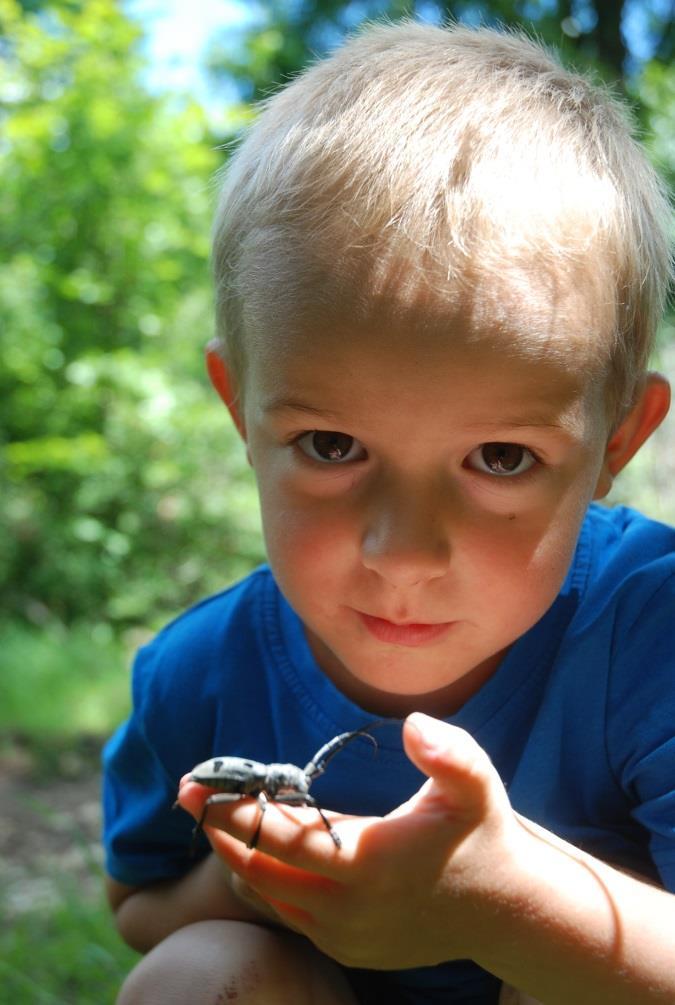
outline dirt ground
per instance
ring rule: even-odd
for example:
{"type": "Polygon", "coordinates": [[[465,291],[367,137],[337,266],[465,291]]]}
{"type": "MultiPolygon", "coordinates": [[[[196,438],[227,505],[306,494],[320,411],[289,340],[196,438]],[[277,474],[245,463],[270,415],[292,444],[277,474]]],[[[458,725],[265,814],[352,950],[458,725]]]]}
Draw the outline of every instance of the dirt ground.
{"type": "Polygon", "coordinates": [[[26,911],[55,904],[62,898],[64,886],[77,891],[78,895],[97,896],[101,888],[102,852],[99,841],[101,817],[99,792],[100,781],[96,756],[89,756],[74,766],[70,772],[45,779],[44,774],[26,757],[15,751],[10,757],[0,758],[0,888],[5,922],[26,911]]]}

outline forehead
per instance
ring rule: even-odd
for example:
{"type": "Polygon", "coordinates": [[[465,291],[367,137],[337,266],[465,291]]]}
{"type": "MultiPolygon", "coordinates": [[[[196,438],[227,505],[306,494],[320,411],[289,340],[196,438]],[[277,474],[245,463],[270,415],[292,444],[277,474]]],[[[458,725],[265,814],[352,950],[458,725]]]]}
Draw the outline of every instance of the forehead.
{"type": "Polygon", "coordinates": [[[443,369],[443,356],[451,357],[461,348],[481,350],[473,354],[476,368],[493,353],[496,358],[518,360],[540,366],[543,371],[552,367],[582,372],[596,384],[606,379],[613,326],[612,311],[595,272],[587,270],[566,276],[540,269],[505,267],[499,276],[463,276],[461,281],[439,283],[436,276],[424,276],[400,263],[359,282],[346,283],[325,274],[319,286],[306,285],[303,296],[261,300],[249,314],[246,337],[248,384],[277,379],[283,372],[312,365],[331,369],[344,354],[383,361],[395,355],[402,367],[417,365],[422,358],[432,359],[443,369]]]}
{"type": "Polygon", "coordinates": [[[297,317],[273,338],[263,337],[249,362],[246,393],[247,421],[254,422],[271,413],[311,427],[317,422],[370,435],[385,425],[391,435],[410,443],[440,436],[440,427],[474,429],[487,437],[509,426],[513,432],[522,427],[561,427],[583,438],[604,436],[606,407],[603,368],[589,356],[583,365],[572,338],[576,330],[570,323],[564,331],[571,339],[561,339],[544,325],[544,315],[524,319],[521,311],[514,335],[514,321],[504,302],[484,297],[438,311],[428,304],[382,305],[363,313],[338,308],[330,315],[297,317]]]}

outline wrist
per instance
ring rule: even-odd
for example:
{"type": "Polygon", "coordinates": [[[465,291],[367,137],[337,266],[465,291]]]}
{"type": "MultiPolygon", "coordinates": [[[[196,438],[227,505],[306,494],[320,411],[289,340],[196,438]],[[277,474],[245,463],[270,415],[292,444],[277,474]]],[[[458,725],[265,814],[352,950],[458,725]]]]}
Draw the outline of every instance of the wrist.
{"type": "Polygon", "coordinates": [[[499,863],[488,885],[481,915],[481,939],[472,956],[480,965],[506,980],[516,983],[525,962],[529,966],[538,951],[546,946],[554,931],[557,940],[578,942],[579,928],[584,923],[589,897],[594,903],[594,928],[599,943],[603,943],[605,930],[612,923],[606,896],[603,903],[597,903],[597,893],[601,888],[593,871],[584,862],[582,852],[529,821],[515,816],[516,829],[500,855],[499,863]]]}
{"type": "Polygon", "coordinates": [[[530,821],[516,817],[521,833],[505,859],[510,879],[496,894],[491,918],[487,913],[478,952],[470,954],[477,963],[514,987],[518,987],[551,1005],[634,1005],[634,1001],[661,1003],[674,1001],[675,981],[672,975],[672,895],[625,874],[583,852],[530,821]]]}

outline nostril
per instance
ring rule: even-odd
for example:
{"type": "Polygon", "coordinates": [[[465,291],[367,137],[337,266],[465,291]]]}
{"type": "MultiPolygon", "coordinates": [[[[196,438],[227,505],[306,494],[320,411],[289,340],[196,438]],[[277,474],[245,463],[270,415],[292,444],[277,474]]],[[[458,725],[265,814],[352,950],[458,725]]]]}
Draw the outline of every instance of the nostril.
{"type": "Polygon", "coordinates": [[[450,558],[448,548],[441,545],[434,547],[414,547],[394,546],[390,543],[365,541],[362,550],[362,562],[365,568],[376,573],[393,584],[411,586],[444,576],[448,570],[450,558]]]}
{"type": "Polygon", "coordinates": [[[448,571],[451,549],[446,523],[447,518],[448,496],[445,486],[418,482],[411,485],[407,479],[399,481],[390,476],[385,484],[381,484],[370,499],[361,545],[362,565],[395,585],[408,587],[444,576],[448,571]]]}

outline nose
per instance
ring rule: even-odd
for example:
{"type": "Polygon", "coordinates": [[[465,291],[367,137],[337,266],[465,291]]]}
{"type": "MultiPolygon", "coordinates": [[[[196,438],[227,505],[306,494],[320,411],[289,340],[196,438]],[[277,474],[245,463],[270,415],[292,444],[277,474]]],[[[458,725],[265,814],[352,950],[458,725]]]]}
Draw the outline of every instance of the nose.
{"type": "Polygon", "coordinates": [[[450,546],[444,514],[436,499],[412,490],[398,493],[388,492],[377,500],[372,500],[366,529],[362,539],[362,564],[394,586],[407,587],[442,577],[448,570],[450,559],[450,546]]]}

